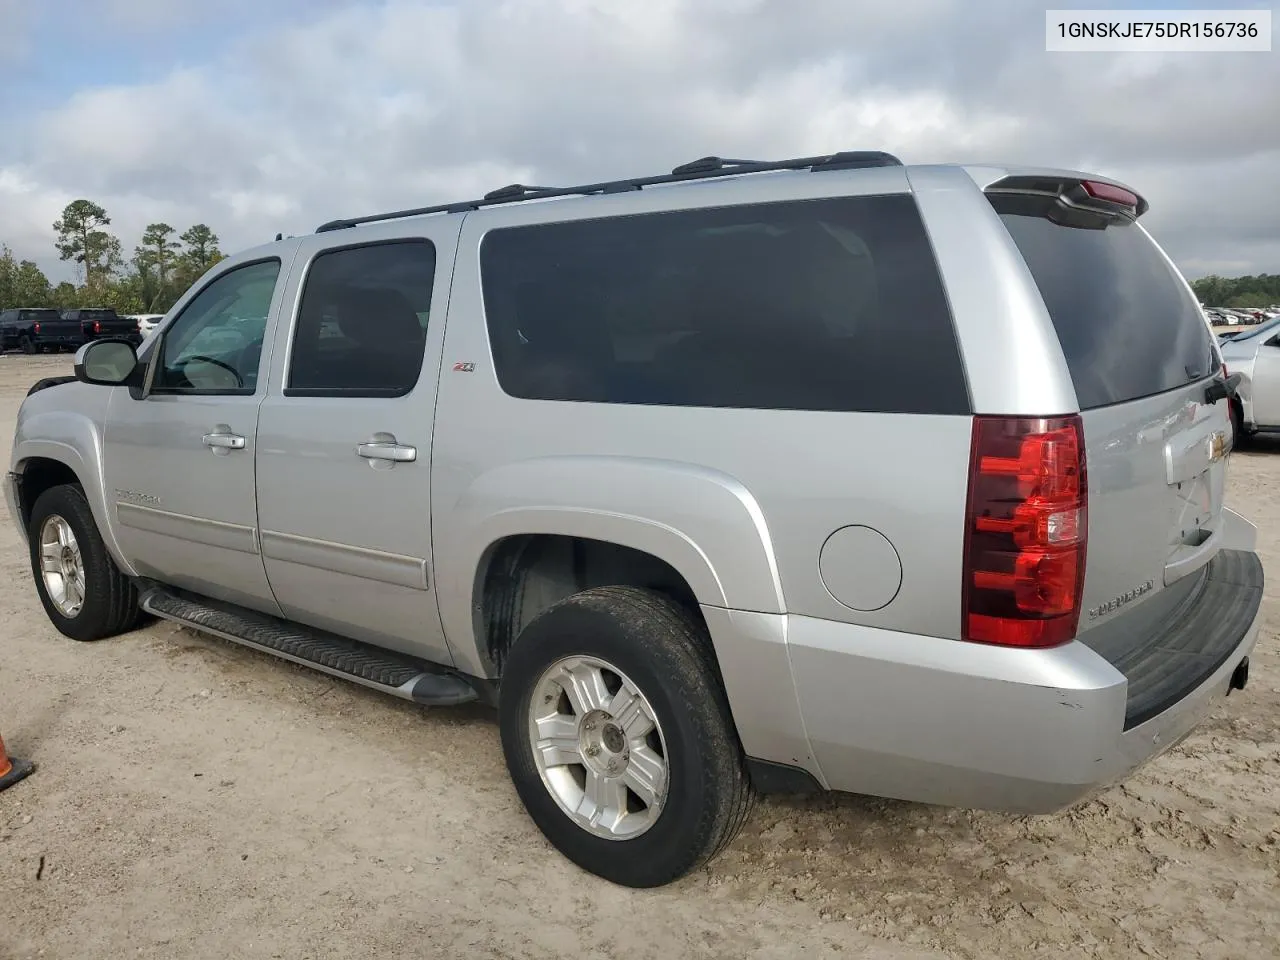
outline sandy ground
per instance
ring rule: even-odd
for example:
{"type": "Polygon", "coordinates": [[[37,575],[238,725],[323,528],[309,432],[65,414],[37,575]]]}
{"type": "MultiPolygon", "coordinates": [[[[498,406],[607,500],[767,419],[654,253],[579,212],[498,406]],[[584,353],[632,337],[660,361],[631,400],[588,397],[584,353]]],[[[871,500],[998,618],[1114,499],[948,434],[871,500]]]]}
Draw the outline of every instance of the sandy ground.
{"type": "MultiPolygon", "coordinates": [[[[505,775],[493,716],[483,709],[427,710],[163,623],[101,644],[80,645],[56,635],[37,603],[24,553],[7,516],[0,516],[0,726],[11,751],[39,762],[34,777],[0,795],[0,958],[553,957],[597,958],[758,957],[1272,957],[1280,950],[1280,729],[1277,589],[1271,587],[1249,689],[1226,702],[1197,734],[1126,783],[1058,817],[1017,818],[850,797],[764,801],[731,850],[707,869],[661,891],[631,892],[598,881],[561,860],[528,822],[505,775]]],[[[1260,524],[1263,561],[1280,570],[1280,443],[1233,456],[1229,502],[1260,524]]],[[[7,453],[15,412],[28,385],[40,376],[70,371],[69,357],[26,358],[0,357],[0,449],[7,453]]]]}

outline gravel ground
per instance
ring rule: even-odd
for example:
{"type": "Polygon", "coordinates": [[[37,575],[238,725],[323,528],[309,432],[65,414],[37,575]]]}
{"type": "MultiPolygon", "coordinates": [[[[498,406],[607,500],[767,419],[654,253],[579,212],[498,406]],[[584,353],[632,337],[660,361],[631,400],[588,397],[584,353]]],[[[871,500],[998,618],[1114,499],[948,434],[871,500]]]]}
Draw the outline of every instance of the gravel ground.
{"type": "MultiPolygon", "coordinates": [[[[1057,817],[1017,818],[853,797],[763,801],[737,842],[715,864],[664,890],[634,893],[597,881],[562,860],[530,825],[506,777],[493,716],[481,708],[426,710],[164,623],[100,644],[80,645],[56,635],[35,598],[25,554],[7,516],[0,516],[0,730],[13,753],[38,761],[34,777],[0,795],[0,958],[271,958],[397,956],[640,958],[708,957],[1011,958],[1035,957],[1271,957],[1280,936],[1280,731],[1277,591],[1270,586],[1249,688],[1223,704],[1195,735],[1128,781],[1057,817]]],[[[1280,521],[1280,442],[1233,455],[1228,502],[1258,523],[1263,561],[1276,568],[1280,521]]],[[[70,371],[69,357],[0,357],[0,432],[6,452],[20,398],[36,378],[70,371]]]]}

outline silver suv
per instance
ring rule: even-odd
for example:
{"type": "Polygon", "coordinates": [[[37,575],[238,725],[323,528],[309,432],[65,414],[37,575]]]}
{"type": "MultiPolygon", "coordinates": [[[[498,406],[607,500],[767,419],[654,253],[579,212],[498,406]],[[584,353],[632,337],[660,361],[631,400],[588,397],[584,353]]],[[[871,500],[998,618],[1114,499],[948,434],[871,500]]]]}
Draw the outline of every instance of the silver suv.
{"type": "Polygon", "coordinates": [[[155,615],[423,704],[495,704],[509,773],[533,821],[568,859],[620,885],[659,886],[703,863],[732,840],[758,792],[840,791],[1021,812],[1060,810],[1180,741],[1230,690],[1244,688],[1264,584],[1252,525],[1223,506],[1234,386],[1188,285],[1138,222],[1148,203],[1123,184],[1085,173],[991,166],[908,165],[870,151],[767,164],[706,158],[662,176],[560,189],[510,186],[475,201],[341,221],[221,261],[186,294],[142,347],[102,340],[79,350],[74,376],[39,382],[20,411],[6,492],[27,538],[36,588],[54,626],[78,641],[111,637],[155,615]]]}

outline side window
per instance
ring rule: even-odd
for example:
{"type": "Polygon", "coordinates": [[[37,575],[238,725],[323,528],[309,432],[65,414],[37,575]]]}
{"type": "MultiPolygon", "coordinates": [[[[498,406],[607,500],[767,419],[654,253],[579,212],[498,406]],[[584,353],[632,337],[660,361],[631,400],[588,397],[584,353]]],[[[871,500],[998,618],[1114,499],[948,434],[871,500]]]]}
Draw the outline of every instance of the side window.
{"type": "Polygon", "coordinates": [[[415,387],[422,369],[435,269],[435,248],[429,241],[417,239],[370,244],[322,252],[313,259],[305,281],[294,331],[284,395],[306,397],[402,397],[415,387]]]}
{"type": "Polygon", "coordinates": [[[912,197],[902,194],[746,205],[505,228],[492,231],[482,241],[480,256],[485,312],[497,378],[506,394],[527,399],[738,408],[958,414],[970,413],[966,383],[947,301],[920,215],[912,197]],[[909,386],[904,384],[904,356],[910,356],[909,386]]]}
{"type": "Polygon", "coordinates": [[[268,314],[281,265],[279,260],[272,259],[244,265],[219,276],[195,296],[168,328],[160,345],[161,353],[152,389],[153,393],[184,393],[251,394],[255,392],[268,314]]]}

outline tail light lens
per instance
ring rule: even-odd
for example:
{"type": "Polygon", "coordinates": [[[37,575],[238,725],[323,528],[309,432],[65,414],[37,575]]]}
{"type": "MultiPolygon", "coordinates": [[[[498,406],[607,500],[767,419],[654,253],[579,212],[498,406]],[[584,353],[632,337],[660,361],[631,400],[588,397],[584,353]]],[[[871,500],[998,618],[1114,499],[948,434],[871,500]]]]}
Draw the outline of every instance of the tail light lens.
{"type": "Polygon", "coordinates": [[[94,320],[92,329],[94,334],[101,334],[101,325],[100,321],[94,320]]]}
{"type": "Polygon", "coordinates": [[[1087,484],[1082,421],[1078,415],[1050,418],[975,417],[973,432],[966,524],[963,600],[964,640],[1020,647],[1047,647],[1063,643],[1075,637],[1080,613],[1087,535],[1087,484]]]}
{"type": "Polygon", "coordinates": [[[38,334],[41,332],[41,326],[39,322],[35,322],[33,325],[33,333],[38,334]]]}
{"type": "Polygon", "coordinates": [[[1093,198],[1123,205],[1132,208],[1136,208],[1138,201],[1138,197],[1130,191],[1111,184],[1093,181],[1083,181],[1081,185],[1087,194],[1093,198]]]}

